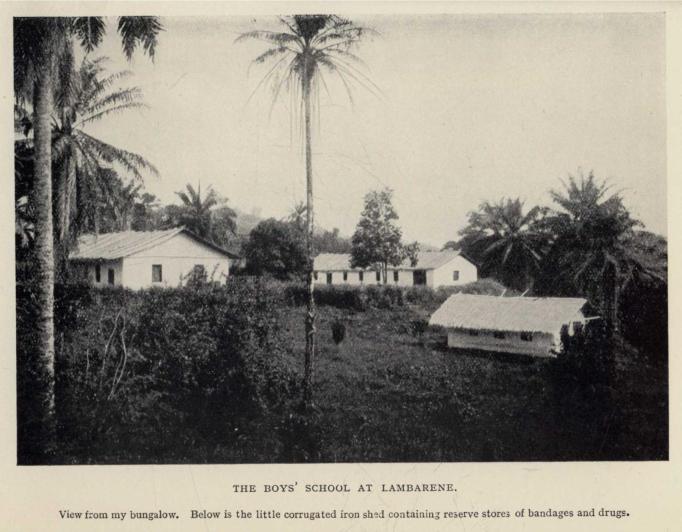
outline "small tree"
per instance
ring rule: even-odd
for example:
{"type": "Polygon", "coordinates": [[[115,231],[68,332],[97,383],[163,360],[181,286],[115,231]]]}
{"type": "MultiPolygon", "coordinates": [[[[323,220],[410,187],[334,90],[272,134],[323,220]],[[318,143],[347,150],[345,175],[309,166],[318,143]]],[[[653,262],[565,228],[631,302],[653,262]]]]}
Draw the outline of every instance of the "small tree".
{"type": "Polygon", "coordinates": [[[270,218],[261,222],[252,230],[243,250],[248,270],[255,275],[269,274],[276,278],[285,280],[304,276],[307,263],[304,242],[295,234],[295,230],[287,223],[270,218]]]}
{"type": "Polygon", "coordinates": [[[417,264],[419,247],[417,242],[407,245],[402,244],[402,230],[395,224],[399,217],[392,204],[393,191],[388,188],[378,191],[372,191],[365,196],[365,205],[351,242],[351,266],[363,268],[373,267],[382,274],[383,283],[387,284],[387,272],[388,266],[399,266],[405,259],[409,259],[413,267],[417,264]]]}

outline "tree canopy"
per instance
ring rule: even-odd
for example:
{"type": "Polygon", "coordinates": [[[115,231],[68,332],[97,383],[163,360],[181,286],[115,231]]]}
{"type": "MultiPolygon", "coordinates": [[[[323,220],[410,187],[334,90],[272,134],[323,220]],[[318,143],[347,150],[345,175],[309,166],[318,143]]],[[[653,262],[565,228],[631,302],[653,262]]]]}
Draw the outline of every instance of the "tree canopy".
{"type": "Polygon", "coordinates": [[[376,191],[372,191],[366,194],[364,207],[361,216],[351,240],[351,267],[367,268],[372,267],[382,272],[384,283],[387,283],[387,269],[389,265],[398,266],[406,259],[410,259],[413,266],[417,264],[417,255],[419,248],[417,242],[406,246],[402,242],[402,232],[396,223],[399,218],[392,204],[393,191],[387,188],[376,191]]]}

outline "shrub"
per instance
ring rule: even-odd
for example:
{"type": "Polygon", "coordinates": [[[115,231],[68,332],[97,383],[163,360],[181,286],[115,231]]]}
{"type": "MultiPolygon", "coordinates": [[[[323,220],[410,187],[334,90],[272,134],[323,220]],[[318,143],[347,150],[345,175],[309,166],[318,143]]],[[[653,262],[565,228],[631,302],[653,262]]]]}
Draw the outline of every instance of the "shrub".
{"type": "Polygon", "coordinates": [[[331,323],[332,336],[333,340],[337,345],[341,343],[344,339],[346,334],[346,328],[344,324],[338,320],[331,323]]]}
{"type": "MultiPolygon", "coordinates": [[[[247,278],[224,286],[209,284],[180,288],[152,289],[135,292],[119,288],[100,290],[88,287],[56,287],[57,381],[56,385],[62,458],[66,461],[92,460],[106,462],[146,460],[172,461],[181,460],[188,445],[203,446],[208,454],[219,445],[229,447],[240,426],[280,408],[299,394],[295,376],[285,363],[271,309],[281,303],[282,295],[263,282],[247,278]]],[[[31,320],[28,310],[17,319],[18,333],[30,337],[31,320]]],[[[29,309],[30,298],[25,295],[27,303],[17,307],[29,309]]]]}
{"type": "Polygon", "coordinates": [[[428,328],[428,321],[420,318],[421,319],[416,319],[411,321],[411,330],[414,337],[421,339],[424,334],[428,328]]]}

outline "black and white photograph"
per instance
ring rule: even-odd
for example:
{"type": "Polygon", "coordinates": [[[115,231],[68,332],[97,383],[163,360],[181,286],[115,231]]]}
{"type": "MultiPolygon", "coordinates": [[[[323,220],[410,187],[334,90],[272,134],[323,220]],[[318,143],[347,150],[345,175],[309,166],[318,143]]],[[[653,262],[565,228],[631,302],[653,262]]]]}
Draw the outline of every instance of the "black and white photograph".
{"type": "Polygon", "coordinates": [[[666,17],[664,12],[504,13],[375,13],[347,12],[197,15],[13,16],[14,195],[16,302],[16,463],[20,465],[315,464],[668,461],[669,443],[666,17]]]}

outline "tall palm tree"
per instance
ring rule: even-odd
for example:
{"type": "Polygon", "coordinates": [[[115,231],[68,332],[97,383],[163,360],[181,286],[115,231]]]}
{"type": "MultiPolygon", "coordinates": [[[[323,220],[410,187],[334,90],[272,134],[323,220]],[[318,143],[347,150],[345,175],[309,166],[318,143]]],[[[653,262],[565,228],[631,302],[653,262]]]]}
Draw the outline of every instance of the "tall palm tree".
{"type": "MultiPolygon", "coordinates": [[[[54,265],[52,199],[52,117],[55,111],[54,92],[63,73],[71,70],[73,63],[73,41],[77,40],[87,52],[94,50],[101,42],[106,26],[103,17],[16,17],[13,24],[14,78],[15,97],[19,101],[32,103],[34,138],[34,180],[33,204],[35,208],[35,276],[37,283],[37,300],[39,309],[36,325],[36,359],[33,363],[30,381],[31,415],[33,419],[28,430],[29,441],[19,441],[20,445],[27,445],[22,454],[33,454],[34,459],[44,461],[54,447],[55,438],[54,359],[54,265]]],[[[118,27],[124,53],[130,59],[137,45],[142,45],[146,53],[153,58],[158,35],[162,27],[157,17],[118,17],[118,27]]]]}
{"type": "Polygon", "coordinates": [[[524,203],[518,199],[503,199],[496,203],[483,202],[479,207],[479,211],[470,212],[468,225],[460,233],[461,239],[459,244],[468,254],[481,260],[483,268],[507,284],[532,291],[535,278],[539,270],[543,252],[549,240],[541,225],[546,210],[537,206],[524,213],[524,203]]]}
{"type": "Polygon", "coordinates": [[[141,101],[142,95],[138,87],[115,87],[116,82],[132,74],[128,71],[106,74],[105,64],[108,58],[102,57],[93,60],[84,59],[80,68],[65,73],[56,96],[57,108],[53,121],[53,158],[56,177],[53,181],[56,187],[55,210],[56,240],[62,245],[77,214],[87,211],[91,218],[98,216],[95,207],[89,199],[97,196],[97,191],[102,185],[101,180],[108,175],[100,169],[114,164],[120,166],[139,182],[142,178],[140,170],[146,170],[158,176],[156,168],[142,156],[113,146],[86,133],[85,129],[88,124],[101,120],[111,114],[147,106],[141,101]]]}
{"type": "Polygon", "coordinates": [[[254,31],[243,34],[236,40],[254,39],[266,42],[270,47],[254,59],[253,63],[260,64],[270,61],[275,63],[258,85],[273,84],[274,103],[285,86],[295,98],[301,98],[300,102],[303,116],[306,178],[306,221],[307,285],[308,296],[305,326],[306,345],[303,389],[304,403],[309,406],[312,400],[312,380],[315,350],[315,322],[316,314],[314,298],[313,267],[314,252],[313,247],[314,225],[312,151],[312,134],[311,130],[314,94],[321,84],[326,87],[323,71],[336,75],[340,78],[352,102],[350,87],[353,81],[373,92],[376,87],[356,65],[362,61],[352,52],[353,48],[369,30],[355,25],[350,21],[334,15],[295,15],[281,19],[282,31],[254,31]]]}
{"type": "Polygon", "coordinates": [[[641,222],[631,217],[619,193],[610,194],[610,188],[606,182],[598,182],[591,171],[587,177],[581,174],[578,178],[570,175],[568,183],[564,183],[564,191],[550,191],[552,198],[559,208],[548,220],[556,236],[551,257],[555,267],[571,274],[571,281],[575,289],[587,295],[597,307],[601,307],[603,316],[615,334],[619,331],[619,315],[620,293],[634,277],[641,276],[658,279],[659,275],[648,266],[645,259],[631,243],[641,222]]]}

